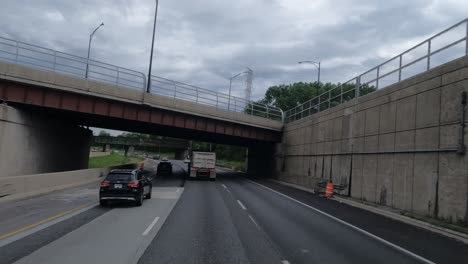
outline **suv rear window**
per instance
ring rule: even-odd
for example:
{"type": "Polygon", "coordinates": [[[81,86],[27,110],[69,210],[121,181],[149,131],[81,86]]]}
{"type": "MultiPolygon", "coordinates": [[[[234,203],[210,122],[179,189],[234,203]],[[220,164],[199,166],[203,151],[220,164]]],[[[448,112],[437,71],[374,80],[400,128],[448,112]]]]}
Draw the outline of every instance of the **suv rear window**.
{"type": "Polygon", "coordinates": [[[105,180],[110,181],[125,181],[129,182],[133,181],[133,176],[132,174],[118,173],[112,173],[107,176],[105,180]]]}

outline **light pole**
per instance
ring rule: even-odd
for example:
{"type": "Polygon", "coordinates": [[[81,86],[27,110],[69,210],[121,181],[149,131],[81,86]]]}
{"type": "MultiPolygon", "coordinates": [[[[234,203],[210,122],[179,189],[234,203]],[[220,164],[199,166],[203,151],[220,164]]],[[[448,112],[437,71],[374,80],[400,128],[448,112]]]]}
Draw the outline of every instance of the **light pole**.
{"type": "Polygon", "coordinates": [[[91,43],[93,37],[97,30],[102,26],[104,26],[104,25],[103,21],[99,26],[94,29],[94,31],[90,34],[89,41],[88,49],[87,60],[85,76],[86,80],[88,78],[89,64],[90,53],[91,43]]]}
{"type": "Polygon", "coordinates": [[[245,73],[247,73],[247,71],[242,71],[244,72],[241,72],[233,76],[229,79],[230,81],[229,91],[228,104],[228,112],[230,109],[231,93],[232,87],[232,80],[237,77],[245,73]]]}
{"type": "Polygon", "coordinates": [[[151,74],[152,66],[153,52],[155,35],[157,16],[158,6],[158,2],[160,1],[156,0],[155,14],[154,17],[153,34],[152,39],[151,50],[150,59],[148,76],[147,85],[147,90],[146,88],[147,93],[150,93],[151,81],[151,74]]]}
{"type": "Polygon", "coordinates": [[[320,62],[310,61],[300,61],[297,63],[302,64],[311,64],[315,66],[318,70],[318,79],[317,83],[316,98],[319,94],[320,80],[320,74],[321,68],[320,63],[322,62],[318,61],[320,62]]]}

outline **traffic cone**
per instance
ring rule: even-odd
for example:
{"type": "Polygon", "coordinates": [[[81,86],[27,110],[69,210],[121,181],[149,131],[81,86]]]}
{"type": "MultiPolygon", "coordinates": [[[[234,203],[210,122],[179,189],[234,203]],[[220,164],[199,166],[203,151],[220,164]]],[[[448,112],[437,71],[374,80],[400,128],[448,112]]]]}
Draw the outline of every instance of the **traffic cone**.
{"type": "Polygon", "coordinates": [[[333,183],[327,183],[326,187],[325,196],[325,197],[329,198],[333,197],[333,190],[334,188],[333,183]]]}

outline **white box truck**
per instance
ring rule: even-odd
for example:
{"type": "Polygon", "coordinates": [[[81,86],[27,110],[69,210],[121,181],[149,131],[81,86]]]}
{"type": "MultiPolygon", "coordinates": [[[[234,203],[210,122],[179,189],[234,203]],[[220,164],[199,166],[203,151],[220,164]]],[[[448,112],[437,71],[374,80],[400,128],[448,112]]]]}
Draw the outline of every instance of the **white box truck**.
{"type": "Polygon", "coordinates": [[[214,181],[216,178],[216,153],[212,152],[197,152],[193,151],[191,156],[189,170],[190,168],[189,178],[208,178],[214,181]]]}

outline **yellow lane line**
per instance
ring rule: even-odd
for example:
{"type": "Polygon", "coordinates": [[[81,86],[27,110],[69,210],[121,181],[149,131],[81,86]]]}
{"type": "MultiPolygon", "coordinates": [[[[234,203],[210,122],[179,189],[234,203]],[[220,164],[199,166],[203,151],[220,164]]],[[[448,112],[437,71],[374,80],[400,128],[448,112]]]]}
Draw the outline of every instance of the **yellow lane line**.
{"type": "Polygon", "coordinates": [[[94,202],[91,203],[88,203],[78,207],[61,213],[51,217],[42,220],[27,226],[21,228],[9,233],[0,236],[0,240],[3,239],[10,237],[17,234],[28,230],[38,226],[64,216],[89,206],[96,203],[94,202]]]}

